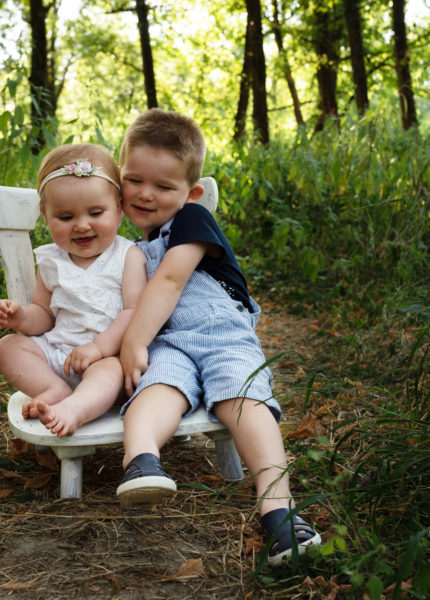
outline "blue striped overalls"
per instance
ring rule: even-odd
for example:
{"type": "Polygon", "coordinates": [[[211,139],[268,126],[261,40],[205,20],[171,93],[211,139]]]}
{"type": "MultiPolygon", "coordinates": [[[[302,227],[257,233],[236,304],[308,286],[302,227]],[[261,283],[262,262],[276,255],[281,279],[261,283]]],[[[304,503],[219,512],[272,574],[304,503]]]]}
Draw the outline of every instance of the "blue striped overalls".
{"type": "MultiPolygon", "coordinates": [[[[149,368],[141,377],[134,394],[121,409],[122,416],[131,402],[145,388],[158,382],[175,387],[185,395],[190,405],[189,413],[195,410],[201,402],[205,403],[211,420],[218,421],[212,410],[214,403],[227,399],[245,397],[266,403],[277,421],[281,415],[279,404],[272,396],[271,384],[272,376],[268,367],[261,368],[265,360],[259,341],[254,331],[260,312],[258,305],[251,299],[255,311],[251,314],[240,302],[232,299],[218,282],[205,272],[195,270],[186,285],[172,314],[149,347],[149,368]],[[248,380],[249,376],[258,370],[258,374],[248,380]]],[[[165,254],[168,242],[171,220],[162,227],[158,238],[150,242],[138,242],[139,247],[145,252],[147,262],[146,266],[148,279],[154,274],[165,254]]]]}

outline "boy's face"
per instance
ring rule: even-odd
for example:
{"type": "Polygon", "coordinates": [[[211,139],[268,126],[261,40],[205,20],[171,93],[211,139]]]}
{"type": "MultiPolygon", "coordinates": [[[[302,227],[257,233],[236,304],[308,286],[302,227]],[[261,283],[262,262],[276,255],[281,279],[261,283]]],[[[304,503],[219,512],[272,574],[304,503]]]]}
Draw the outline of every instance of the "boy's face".
{"type": "Polygon", "coordinates": [[[131,221],[135,225],[141,229],[145,238],[151,231],[165,224],[188,202],[195,202],[203,192],[202,186],[198,185],[191,187],[187,181],[183,162],[166,150],[144,145],[130,150],[121,171],[123,206],[123,212],[131,221]]]}

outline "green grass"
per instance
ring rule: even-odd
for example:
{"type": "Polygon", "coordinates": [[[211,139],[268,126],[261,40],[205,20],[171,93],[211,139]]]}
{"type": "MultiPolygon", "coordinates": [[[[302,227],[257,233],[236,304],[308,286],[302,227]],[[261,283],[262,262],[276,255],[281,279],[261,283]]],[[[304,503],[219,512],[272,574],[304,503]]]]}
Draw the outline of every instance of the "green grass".
{"type": "Polygon", "coordinates": [[[324,592],[321,576],[327,585],[326,594],[338,585],[336,598],[363,598],[366,593],[371,600],[381,599],[384,592],[386,598],[428,598],[430,593],[430,366],[429,357],[430,341],[429,326],[407,329],[408,343],[401,343],[405,330],[402,322],[395,330],[391,322],[386,328],[376,328],[352,350],[349,343],[350,331],[332,338],[321,336],[315,340],[317,355],[307,364],[303,377],[292,385],[302,393],[306,413],[321,423],[325,431],[316,437],[286,440],[286,451],[295,458],[289,470],[294,494],[301,510],[306,509],[314,516],[324,541],[321,549],[313,548],[307,559],[272,570],[260,563],[256,572],[267,585],[277,590],[284,588],[288,599],[287,591],[308,577],[312,589],[324,592]],[[381,387],[378,381],[380,372],[375,370],[376,376],[357,377],[356,365],[361,362],[363,349],[367,350],[370,337],[373,341],[371,359],[379,363],[389,385],[381,387]],[[402,364],[402,372],[387,359],[387,349],[382,343],[388,336],[392,341],[397,358],[402,364]]]}

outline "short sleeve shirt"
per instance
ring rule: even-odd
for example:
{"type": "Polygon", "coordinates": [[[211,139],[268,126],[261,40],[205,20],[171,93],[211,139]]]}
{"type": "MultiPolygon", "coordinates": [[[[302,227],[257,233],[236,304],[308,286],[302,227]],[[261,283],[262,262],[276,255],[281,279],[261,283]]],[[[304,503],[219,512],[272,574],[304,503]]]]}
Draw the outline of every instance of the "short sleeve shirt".
{"type": "MultiPolygon", "coordinates": [[[[207,209],[200,205],[193,203],[188,203],[174,217],[171,224],[167,250],[179,245],[198,242],[214,244],[220,248],[221,252],[219,257],[213,257],[205,255],[197,267],[197,270],[205,271],[219,283],[233,300],[240,301],[251,313],[253,310],[251,304],[246,282],[235,257],[230,245],[213,217],[207,209]]],[[[157,237],[160,229],[150,232],[149,241],[157,237]]]]}

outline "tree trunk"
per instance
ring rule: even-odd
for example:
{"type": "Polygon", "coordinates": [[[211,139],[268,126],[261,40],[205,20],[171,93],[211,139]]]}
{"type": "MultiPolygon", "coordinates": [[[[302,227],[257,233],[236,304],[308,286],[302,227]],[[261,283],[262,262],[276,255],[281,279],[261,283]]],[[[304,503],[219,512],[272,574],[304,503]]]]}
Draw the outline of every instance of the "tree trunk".
{"type": "Polygon", "coordinates": [[[345,16],[351,54],[351,61],[355,90],[354,92],[355,100],[359,114],[363,114],[368,107],[367,81],[364,56],[360,9],[360,0],[343,0],[345,16]]]}
{"type": "Polygon", "coordinates": [[[251,80],[253,95],[253,119],[255,132],[259,140],[264,144],[269,143],[269,132],[267,106],[266,83],[266,69],[263,43],[260,0],[246,0],[247,14],[247,35],[249,42],[249,54],[251,80]]]}
{"type": "Polygon", "coordinates": [[[247,31],[245,41],[244,57],[243,62],[240,83],[239,100],[235,120],[234,134],[233,139],[237,141],[245,135],[246,116],[249,100],[250,78],[250,59],[248,28],[247,31]]]}
{"type": "Polygon", "coordinates": [[[277,0],[272,0],[273,12],[273,20],[272,29],[280,56],[282,60],[282,68],[290,93],[293,102],[294,112],[297,124],[298,125],[304,125],[303,115],[302,117],[301,107],[294,79],[292,75],[291,71],[283,44],[283,39],[281,27],[279,20],[279,13],[277,0]]]}
{"type": "Polygon", "coordinates": [[[317,77],[320,100],[319,104],[320,114],[315,128],[315,132],[323,129],[325,121],[328,117],[336,117],[338,113],[336,94],[337,78],[337,66],[339,62],[339,50],[340,30],[339,26],[336,22],[334,13],[332,13],[325,2],[320,1],[315,11],[315,28],[314,43],[319,63],[317,69],[317,77]]]}
{"type": "Polygon", "coordinates": [[[43,127],[49,117],[55,115],[55,102],[49,85],[48,62],[48,53],[46,27],[46,17],[50,7],[43,6],[43,0],[30,0],[31,51],[31,63],[29,80],[30,86],[30,92],[32,100],[31,109],[31,119],[32,129],[31,150],[33,154],[38,154],[45,143],[45,136],[43,131],[43,127]]]}
{"type": "Polygon", "coordinates": [[[409,67],[410,61],[407,40],[405,20],[405,4],[404,0],[393,0],[392,5],[392,20],[394,36],[394,50],[398,87],[403,128],[407,130],[413,125],[418,125],[411,76],[409,67]]]}
{"type": "Polygon", "coordinates": [[[138,18],[138,25],[139,31],[143,65],[145,90],[147,98],[147,105],[149,109],[158,106],[156,95],[156,87],[154,69],[149,30],[148,13],[148,6],[145,0],[136,0],[136,8],[135,8],[138,18]]]}

